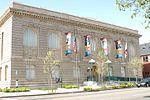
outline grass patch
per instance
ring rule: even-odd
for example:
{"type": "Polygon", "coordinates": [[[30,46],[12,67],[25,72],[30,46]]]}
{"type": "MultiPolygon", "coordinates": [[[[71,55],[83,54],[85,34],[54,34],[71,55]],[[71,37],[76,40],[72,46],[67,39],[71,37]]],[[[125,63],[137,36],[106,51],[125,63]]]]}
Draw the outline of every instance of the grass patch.
{"type": "Polygon", "coordinates": [[[38,88],[38,90],[56,90],[58,88],[38,88]]]}

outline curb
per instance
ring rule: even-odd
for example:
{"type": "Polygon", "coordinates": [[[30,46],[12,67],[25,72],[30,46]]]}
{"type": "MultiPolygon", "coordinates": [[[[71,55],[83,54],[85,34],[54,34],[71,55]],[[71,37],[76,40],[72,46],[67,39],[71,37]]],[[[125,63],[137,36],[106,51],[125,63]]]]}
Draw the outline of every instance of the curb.
{"type": "Polygon", "coordinates": [[[17,97],[21,97],[34,96],[38,96],[47,95],[51,95],[64,94],[77,93],[82,93],[87,91],[76,91],[74,92],[70,92],[56,93],[52,93],[38,94],[33,94],[29,95],[31,94],[24,95],[20,95],[8,96],[0,96],[0,98],[10,98],[17,97]]]}
{"type": "MultiPolygon", "coordinates": [[[[21,95],[7,96],[0,96],[0,98],[12,98],[15,97],[13,98],[18,97],[23,97],[32,96],[36,96],[49,95],[54,95],[65,94],[78,93],[82,93],[86,92],[84,93],[92,92],[105,91],[109,91],[109,89],[108,90],[104,90],[90,91],[83,91],[85,90],[79,91],[68,92],[56,93],[47,93],[43,94],[45,93],[41,94],[33,94],[21,95]]],[[[133,88],[135,87],[131,87],[129,88],[122,88],[114,89],[110,89],[110,90],[114,90],[127,89],[133,88]]]]}

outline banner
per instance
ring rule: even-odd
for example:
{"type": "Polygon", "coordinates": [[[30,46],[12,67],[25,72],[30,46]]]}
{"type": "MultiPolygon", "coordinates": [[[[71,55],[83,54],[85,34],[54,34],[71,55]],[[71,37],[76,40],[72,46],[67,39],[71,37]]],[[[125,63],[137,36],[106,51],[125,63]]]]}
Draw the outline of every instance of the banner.
{"type": "Polygon", "coordinates": [[[76,37],[75,35],[73,42],[73,49],[74,53],[77,53],[77,42],[76,37]]]}
{"type": "Polygon", "coordinates": [[[126,41],[124,53],[125,58],[127,58],[128,54],[127,53],[127,43],[126,41]]]}
{"type": "Polygon", "coordinates": [[[118,41],[115,41],[116,47],[116,58],[122,58],[123,55],[122,50],[122,45],[120,40],[116,40],[118,41]]]}
{"type": "Polygon", "coordinates": [[[71,46],[71,32],[67,32],[69,33],[65,33],[66,37],[66,50],[65,55],[71,54],[72,53],[71,46]]]}
{"type": "Polygon", "coordinates": [[[107,40],[106,38],[100,38],[101,42],[101,45],[104,51],[104,55],[106,55],[107,57],[108,53],[108,49],[107,40]]]}
{"type": "Polygon", "coordinates": [[[91,48],[90,39],[91,39],[90,35],[86,35],[85,37],[84,35],[85,41],[85,56],[87,56],[91,55],[91,48]]]}

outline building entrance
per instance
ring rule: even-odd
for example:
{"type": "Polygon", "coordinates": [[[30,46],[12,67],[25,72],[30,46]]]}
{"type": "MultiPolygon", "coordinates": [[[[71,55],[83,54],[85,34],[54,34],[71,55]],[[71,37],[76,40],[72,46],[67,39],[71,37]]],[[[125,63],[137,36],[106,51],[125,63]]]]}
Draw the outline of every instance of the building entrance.
{"type": "Polygon", "coordinates": [[[88,73],[87,76],[87,81],[98,81],[98,72],[97,74],[98,69],[97,66],[93,65],[95,66],[89,67],[88,66],[87,73],[88,73]]]}

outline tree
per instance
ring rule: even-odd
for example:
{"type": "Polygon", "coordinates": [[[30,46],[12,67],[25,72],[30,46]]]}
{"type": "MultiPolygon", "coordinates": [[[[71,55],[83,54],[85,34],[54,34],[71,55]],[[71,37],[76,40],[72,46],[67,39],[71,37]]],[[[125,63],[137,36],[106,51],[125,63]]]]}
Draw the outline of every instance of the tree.
{"type": "MultiPolygon", "coordinates": [[[[44,73],[46,73],[48,78],[48,85],[50,85],[52,89],[52,72],[55,66],[58,66],[60,63],[60,61],[56,60],[54,55],[53,51],[48,51],[46,56],[43,61],[44,63],[43,70],[44,68],[44,73]],[[50,83],[51,80],[51,85],[50,83]]],[[[52,90],[52,92],[53,92],[53,91],[52,90]]]]}
{"type": "Polygon", "coordinates": [[[137,16],[138,15],[144,16],[143,17],[145,21],[143,22],[147,25],[146,26],[145,28],[149,28],[150,26],[149,27],[150,23],[150,0],[116,0],[116,2],[118,6],[121,11],[125,11],[126,9],[130,9],[132,12],[131,18],[133,18],[137,16]]]}
{"type": "MultiPolygon", "coordinates": [[[[142,71],[143,65],[144,64],[142,59],[138,57],[133,57],[135,58],[132,58],[130,62],[129,63],[129,64],[132,68],[136,70],[136,82],[137,82],[139,71],[142,71]]],[[[142,75],[142,72],[141,73],[142,75]]]]}
{"type": "Polygon", "coordinates": [[[107,60],[107,56],[105,55],[104,54],[104,50],[103,49],[99,49],[97,56],[97,60],[96,64],[98,65],[98,69],[97,72],[99,76],[98,80],[99,79],[98,81],[100,82],[100,80],[103,84],[103,78],[105,73],[106,75],[107,71],[106,73],[107,69],[108,68],[104,67],[104,65],[107,60]]]}

